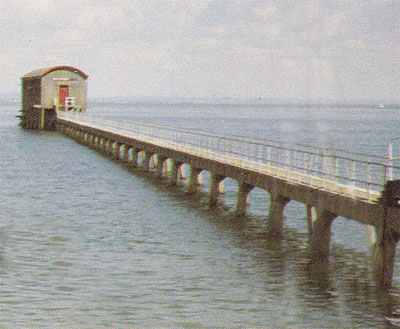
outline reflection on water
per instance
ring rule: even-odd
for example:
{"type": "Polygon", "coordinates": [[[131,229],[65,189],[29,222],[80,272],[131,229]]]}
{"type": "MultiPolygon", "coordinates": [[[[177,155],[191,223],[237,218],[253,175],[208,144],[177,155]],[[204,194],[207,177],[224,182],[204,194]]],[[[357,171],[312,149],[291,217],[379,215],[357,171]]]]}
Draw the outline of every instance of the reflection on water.
{"type": "MultiPolygon", "coordinates": [[[[122,165],[55,133],[26,132],[17,128],[14,116],[19,106],[3,106],[0,136],[5,143],[1,143],[0,182],[2,189],[0,196],[0,326],[13,328],[24,327],[152,327],[359,328],[390,328],[399,324],[400,275],[396,267],[393,290],[382,292],[374,286],[364,243],[364,231],[355,223],[340,218],[334,221],[331,254],[328,266],[319,267],[311,263],[308,252],[304,206],[292,202],[287,206],[284,236],[281,240],[271,239],[265,233],[265,221],[269,199],[264,191],[255,189],[249,196],[249,214],[244,218],[235,218],[232,213],[237,187],[233,180],[225,180],[225,191],[216,207],[210,208],[207,203],[209,176],[203,175],[203,185],[197,194],[186,195],[184,185],[172,187],[139,170],[122,165]]],[[[395,132],[399,123],[395,112],[386,111],[384,120],[372,113],[346,112],[341,109],[299,109],[287,120],[288,110],[252,109],[235,108],[180,105],[181,108],[152,106],[132,109],[121,107],[99,108],[98,112],[135,117],[148,121],[202,128],[223,128],[230,132],[251,134],[256,133],[268,137],[308,140],[316,143],[341,133],[337,143],[363,149],[369,143],[381,151],[387,137],[395,132]],[[384,132],[372,140],[369,136],[371,128],[384,132]],[[322,132],[330,137],[316,136],[322,132]]]]}

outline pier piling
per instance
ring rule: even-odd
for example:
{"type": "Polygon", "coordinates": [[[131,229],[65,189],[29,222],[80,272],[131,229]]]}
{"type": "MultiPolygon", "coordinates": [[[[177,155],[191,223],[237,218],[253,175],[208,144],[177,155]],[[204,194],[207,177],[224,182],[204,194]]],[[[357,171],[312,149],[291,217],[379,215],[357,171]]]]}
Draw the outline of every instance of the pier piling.
{"type": "MultiPolygon", "coordinates": [[[[312,260],[317,264],[328,262],[329,256],[332,222],[339,216],[350,219],[374,228],[376,232],[376,239],[373,250],[373,267],[375,279],[380,286],[389,287],[392,281],[396,247],[400,237],[400,181],[387,181],[381,192],[370,190],[370,163],[365,167],[367,175],[366,181],[361,181],[368,188],[354,187],[354,171],[356,160],[348,161],[348,157],[341,158],[335,154],[333,172],[334,180],[329,180],[329,176],[324,172],[319,176],[314,176],[315,171],[308,162],[303,164],[296,163],[296,169],[301,168],[298,172],[293,171],[288,159],[308,158],[308,151],[299,158],[299,154],[304,151],[293,150],[294,155],[290,157],[290,148],[283,148],[286,159],[280,161],[279,154],[281,148],[270,145],[266,148],[267,156],[273,148],[276,156],[272,165],[270,156],[266,163],[262,163],[259,156],[255,159],[247,160],[251,155],[249,151],[253,142],[242,142],[241,148],[233,150],[231,154],[222,156],[215,151],[215,138],[207,138],[199,144],[197,138],[192,146],[185,138],[185,145],[171,141],[163,142],[164,135],[160,133],[158,139],[153,137],[133,138],[113,130],[107,124],[101,129],[98,125],[91,127],[91,121],[80,124],[82,117],[58,118],[58,127],[59,131],[83,144],[88,145],[120,160],[127,161],[132,167],[137,167],[139,162],[147,172],[153,167],[156,177],[168,176],[170,184],[175,185],[183,178],[180,174],[186,166],[191,167],[187,188],[187,193],[195,193],[200,185],[199,178],[203,170],[210,172],[209,206],[215,205],[221,192],[220,188],[225,178],[229,177],[238,183],[238,188],[234,216],[245,216],[248,205],[248,194],[256,187],[267,191],[270,196],[270,202],[266,225],[267,235],[278,238],[282,236],[286,205],[292,200],[305,204],[309,238],[309,249],[312,260]],[[349,177],[339,177],[348,181],[347,185],[338,182],[337,171],[340,161],[346,161],[351,168],[349,177]],[[168,173],[168,162],[172,165],[168,173]],[[209,150],[205,145],[209,143],[209,150]],[[246,153],[239,153],[246,149],[246,153]]],[[[384,180],[388,163],[373,164],[382,170],[384,180]]],[[[224,145],[229,145],[229,140],[224,136],[219,138],[224,141],[224,145]]],[[[153,136],[156,128],[152,124],[149,136],[153,136]]],[[[190,139],[192,133],[181,131],[182,135],[187,134],[190,139]]],[[[260,151],[263,146],[260,142],[256,149],[260,151]]],[[[359,166],[365,164],[365,160],[359,160],[359,166]]],[[[238,145],[233,138],[231,146],[238,145]]],[[[312,157],[318,157],[316,152],[312,157]]]]}

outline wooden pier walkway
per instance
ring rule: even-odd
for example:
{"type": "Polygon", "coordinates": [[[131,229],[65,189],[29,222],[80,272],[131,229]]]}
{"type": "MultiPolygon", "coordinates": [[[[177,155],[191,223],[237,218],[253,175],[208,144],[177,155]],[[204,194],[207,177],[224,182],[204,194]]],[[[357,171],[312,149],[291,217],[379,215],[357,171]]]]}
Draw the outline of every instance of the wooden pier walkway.
{"type": "Polygon", "coordinates": [[[388,158],[333,149],[322,149],[300,144],[290,145],[276,141],[257,139],[240,136],[227,136],[164,126],[133,122],[75,113],[57,112],[57,123],[59,131],[78,140],[82,143],[104,151],[123,161],[127,161],[136,167],[139,153],[143,155],[143,168],[149,170],[152,159],[156,164],[154,170],[159,177],[166,176],[166,164],[168,160],[171,169],[168,178],[172,184],[177,184],[179,168],[184,164],[191,167],[188,183],[188,192],[194,192],[197,188],[199,175],[204,170],[211,172],[209,199],[210,204],[215,204],[218,198],[220,183],[227,177],[238,181],[238,189],[235,214],[242,217],[246,211],[248,195],[255,186],[265,190],[270,194],[270,205],[267,223],[268,234],[273,237],[279,237],[282,233],[285,206],[292,200],[305,204],[309,231],[309,245],[312,258],[319,262],[328,260],[331,226],[334,219],[339,216],[368,225],[373,229],[373,264],[376,281],[383,286],[391,286],[396,246],[400,236],[400,212],[398,200],[400,195],[400,181],[388,179],[394,174],[400,173],[400,167],[394,167],[388,158]]]}

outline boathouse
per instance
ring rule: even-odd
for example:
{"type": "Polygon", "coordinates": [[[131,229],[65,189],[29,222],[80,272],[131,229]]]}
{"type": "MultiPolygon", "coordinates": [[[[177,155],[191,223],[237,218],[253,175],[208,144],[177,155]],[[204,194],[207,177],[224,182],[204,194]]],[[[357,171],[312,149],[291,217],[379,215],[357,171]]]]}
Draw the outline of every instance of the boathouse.
{"type": "Polygon", "coordinates": [[[21,107],[20,124],[23,128],[30,129],[43,129],[50,130],[55,128],[56,117],[57,111],[76,111],[80,112],[85,111],[86,106],[87,88],[87,81],[88,75],[76,68],[69,66],[56,66],[54,67],[41,69],[30,72],[24,75],[21,79],[21,84],[22,102],[21,107]]]}

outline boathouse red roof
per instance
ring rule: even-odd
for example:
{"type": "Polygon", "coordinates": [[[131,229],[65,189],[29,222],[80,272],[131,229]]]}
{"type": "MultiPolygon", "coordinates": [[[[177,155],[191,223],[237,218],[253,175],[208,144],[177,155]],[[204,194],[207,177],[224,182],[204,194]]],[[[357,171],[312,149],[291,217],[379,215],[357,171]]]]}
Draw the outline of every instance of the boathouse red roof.
{"type": "Polygon", "coordinates": [[[35,70],[28,73],[23,76],[22,79],[29,78],[37,78],[41,79],[42,78],[46,75],[54,71],[59,70],[67,70],[78,74],[84,78],[85,79],[89,78],[88,77],[84,72],[74,67],[70,66],[55,66],[55,67],[39,69],[40,70],[35,70]]]}

